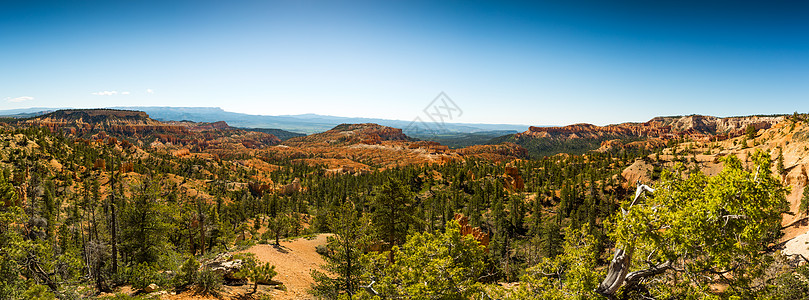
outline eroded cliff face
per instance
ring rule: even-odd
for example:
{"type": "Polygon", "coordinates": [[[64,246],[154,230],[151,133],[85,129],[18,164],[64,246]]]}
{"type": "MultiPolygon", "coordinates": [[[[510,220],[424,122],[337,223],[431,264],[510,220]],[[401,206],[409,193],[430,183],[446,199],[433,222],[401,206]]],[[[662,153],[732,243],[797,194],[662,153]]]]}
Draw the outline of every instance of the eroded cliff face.
{"type": "Polygon", "coordinates": [[[330,172],[353,172],[370,170],[372,166],[384,168],[414,164],[422,164],[443,163],[474,158],[496,161],[504,161],[526,157],[526,150],[512,142],[495,145],[480,145],[459,149],[451,149],[439,143],[430,141],[416,141],[402,133],[401,129],[372,124],[341,124],[326,132],[286,140],[281,146],[263,149],[259,155],[303,160],[310,164],[319,164],[328,166],[330,172]]]}
{"type": "Polygon", "coordinates": [[[670,139],[681,136],[686,136],[694,140],[726,139],[744,134],[747,127],[751,125],[758,129],[766,129],[783,120],[785,117],[763,117],[759,116],[722,118],[710,116],[693,115],[681,117],[657,117],[643,123],[624,123],[615,125],[599,126],[588,124],[576,124],[559,127],[530,127],[529,130],[515,135],[518,138],[532,137],[541,138],[573,139],[581,138],[626,137],[670,139]]]}
{"type": "Polygon", "coordinates": [[[234,128],[223,122],[201,123],[182,121],[161,122],[151,119],[146,113],[135,111],[99,109],[95,110],[64,110],[24,121],[26,125],[46,127],[53,131],[62,131],[93,140],[111,136],[133,140],[134,144],[144,145],[177,157],[206,158],[260,157],[265,156],[285,158],[317,165],[326,165],[334,172],[362,172],[371,170],[373,166],[382,168],[415,164],[445,163],[451,161],[475,158],[496,161],[505,161],[526,156],[526,150],[515,144],[483,145],[454,150],[435,142],[415,140],[405,135],[401,129],[373,124],[341,124],[326,132],[290,139],[278,147],[266,147],[280,144],[281,140],[271,134],[234,128]]]}
{"type": "Polygon", "coordinates": [[[23,125],[44,127],[53,132],[61,131],[71,135],[88,136],[99,133],[126,138],[148,139],[154,138],[164,144],[169,143],[176,146],[192,147],[198,150],[214,147],[236,148],[240,147],[251,148],[257,148],[280,143],[280,139],[271,134],[247,131],[231,127],[224,122],[203,123],[187,122],[161,122],[150,118],[145,112],[137,111],[105,109],[84,109],[82,110],[61,110],[35,118],[20,121],[23,125]]]}
{"type": "Polygon", "coordinates": [[[363,124],[342,124],[337,126],[330,130],[324,132],[302,137],[293,138],[284,142],[285,145],[294,146],[321,146],[326,145],[341,146],[357,144],[378,145],[385,141],[408,141],[412,140],[403,133],[401,129],[389,127],[371,123],[363,124]]]}
{"type": "Polygon", "coordinates": [[[495,161],[503,161],[515,158],[523,158],[527,157],[527,151],[522,147],[513,143],[502,143],[495,145],[475,145],[464,148],[454,150],[454,152],[464,156],[475,157],[495,161]]]}
{"type": "Polygon", "coordinates": [[[171,133],[175,134],[188,133],[188,128],[184,126],[166,124],[152,119],[145,112],[135,111],[104,109],[88,109],[86,110],[61,110],[35,118],[29,119],[22,121],[25,125],[34,126],[45,127],[54,132],[63,131],[69,134],[80,135],[102,131],[110,133],[130,134],[171,133]]]}

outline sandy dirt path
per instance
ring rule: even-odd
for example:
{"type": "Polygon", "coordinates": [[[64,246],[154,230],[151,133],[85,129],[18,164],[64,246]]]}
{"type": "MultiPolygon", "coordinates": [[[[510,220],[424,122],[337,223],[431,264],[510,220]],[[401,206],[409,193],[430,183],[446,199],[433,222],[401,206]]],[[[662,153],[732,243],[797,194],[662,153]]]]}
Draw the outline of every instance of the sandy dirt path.
{"type": "Polygon", "coordinates": [[[288,291],[273,290],[274,299],[315,299],[307,291],[313,282],[310,271],[318,268],[324,262],[320,255],[315,251],[317,245],[325,245],[327,240],[328,234],[321,234],[310,240],[301,238],[289,242],[281,241],[281,247],[278,248],[273,245],[256,245],[242,252],[248,252],[256,254],[256,258],[262,262],[267,262],[277,267],[275,269],[278,274],[274,279],[283,283],[286,287],[288,291]]]}

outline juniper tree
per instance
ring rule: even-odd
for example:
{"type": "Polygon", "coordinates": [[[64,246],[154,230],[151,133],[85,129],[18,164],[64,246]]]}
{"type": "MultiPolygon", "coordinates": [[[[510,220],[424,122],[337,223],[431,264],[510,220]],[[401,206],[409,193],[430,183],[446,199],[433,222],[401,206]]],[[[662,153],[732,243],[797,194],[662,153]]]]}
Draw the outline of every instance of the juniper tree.
{"type": "Polygon", "coordinates": [[[757,150],[752,156],[753,167],[750,171],[744,168],[741,161],[733,155],[723,158],[724,168],[718,175],[709,178],[700,172],[683,175],[684,169],[680,164],[673,172],[664,171],[652,195],[644,200],[641,185],[633,201],[624,203],[621,214],[612,222],[610,237],[617,242],[618,246],[607,275],[597,291],[604,295],[613,296],[621,289],[625,294],[637,290],[656,298],[678,298],[687,295],[706,295],[711,284],[723,284],[728,286],[727,294],[749,298],[754,291],[752,279],[763,271],[771,257],[765,253],[781,236],[780,225],[782,212],[789,209],[785,197],[785,188],[770,174],[771,160],[767,154],[757,150]],[[656,277],[665,277],[661,280],[648,280],[656,277]],[[635,289],[646,282],[642,289],[635,289]]]}

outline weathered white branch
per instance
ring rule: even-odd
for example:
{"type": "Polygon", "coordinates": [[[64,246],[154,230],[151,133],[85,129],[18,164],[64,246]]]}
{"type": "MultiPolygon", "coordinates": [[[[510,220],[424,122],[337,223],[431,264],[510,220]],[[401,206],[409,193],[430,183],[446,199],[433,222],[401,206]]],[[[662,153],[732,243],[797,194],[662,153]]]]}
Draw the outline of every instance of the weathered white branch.
{"type": "Polygon", "coordinates": [[[374,284],[375,284],[375,280],[373,280],[366,286],[360,286],[363,288],[370,294],[376,296],[378,296],[379,295],[377,291],[371,286],[374,284]]]}
{"type": "Polygon", "coordinates": [[[652,188],[646,185],[644,185],[639,182],[638,183],[634,199],[630,205],[630,208],[636,204],[636,202],[641,195],[643,195],[643,192],[646,191],[653,193],[655,190],[652,188]]]}
{"type": "Polygon", "coordinates": [[[723,227],[724,226],[726,226],[729,220],[732,219],[747,219],[747,216],[745,215],[725,215],[720,217],[725,219],[723,227]]]}
{"type": "MultiPolygon", "coordinates": [[[[632,255],[634,251],[634,245],[623,245],[627,249],[619,248],[617,249],[611,262],[606,276],[595,291],[600,294],[610,297],[612,297],[622,285],[626,282],[628,271],[630,267],[632,255]]],[[[656,191],[652,188],[642,184],[638,180],[635,196],[628,209],[635,205],[640,197],[645,195],[644,191],[652,192],[656,191]]],[[[633,276],[633,280],[644,274],[650,274],[654,275],[657,273],[651,272],[647,272],[635,273],[641,271],[635,271],[633,276]]],[[[622,213],[624,216],[629,212],[622,208],[622,213]]]]}
{"type": "Polygon", "coordinates": [[[626,281],[625,279],[627,285],[634,285],[638,283],[642,279],[661,274],[670,268],[671,268],[672,262],[667,260],[666,262],[653,266],[647,269],[635,271],[630,273],[626,277],[626,281]]]}

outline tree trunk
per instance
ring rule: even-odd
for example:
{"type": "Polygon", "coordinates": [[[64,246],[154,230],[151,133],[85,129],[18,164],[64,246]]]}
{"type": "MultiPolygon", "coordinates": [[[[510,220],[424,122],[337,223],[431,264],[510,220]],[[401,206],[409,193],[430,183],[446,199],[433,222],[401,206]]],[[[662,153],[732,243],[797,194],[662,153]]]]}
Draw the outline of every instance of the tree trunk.
{"type": "Polygon", "coordinates": [[[111,239],[112,269],[112,273],[116,276],[118,272],[117,255],[118,257],[117,240],[117,219],[115,197],[115,179],[113,171],[110,176],[111,187],[110,192],[111,208],[111,239]]]}
{"type": "Polygon", "coordinates": [[[112,247],[111,246],[112,262],[112,273],[117,275],[118,271],[118,265],[117,260],[118,262],[117,231],[117,221],[115,203],[112,203],[111,209],[112,219],[111,241],[112,247]]]}
{"type": "MultiPolygon", "coordinates": [[[[616,249],[614,256],[610,264],[607,275],[599,286],[595,291],[602,295],[612,298],[619,288],[627,282],[629,277],[627,276],[630,266],[633,253],[635,248],[633,243],[625,246],[625,249],[621,248],[616,249]]],[[[666,262],[664,268],[660,269],[654,267],[651,269],[631,272],[633,285],[643,278],[656,275],[661,273],[670,266],[670,262],[666,262]]],[[[645,197],[644,192],[648,191],[654,193],[654,189],[642,184],[638,180],[635,196],[628,209],[635,205],[641,196],[645,197]]],[[[622,214],[626,216],[627,212],[622,209],[622,214]]]]}
{"type": "Polygon", "coordinates": [[[617,249],[609,267],[608,272],[603,281],[595,291],[605,296],[613,296],[623,284],[626,278],[630,265],[632,254],[634,247],[629,247],[629,253],[627,253],[622,249],[617,249]]]}

